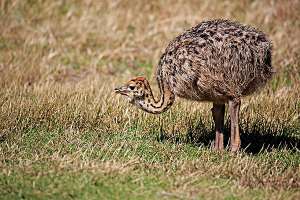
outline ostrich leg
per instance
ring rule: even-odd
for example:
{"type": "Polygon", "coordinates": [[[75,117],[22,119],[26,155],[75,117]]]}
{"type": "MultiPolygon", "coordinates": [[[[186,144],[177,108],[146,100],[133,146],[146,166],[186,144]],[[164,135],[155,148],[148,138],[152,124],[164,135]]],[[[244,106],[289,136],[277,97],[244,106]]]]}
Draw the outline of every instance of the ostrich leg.
{"type": "Polygon", "coordinates": [[[229,100],[229,109],[231,120],[231,136],[230,141],[231,147],[231,151],[234,152],[238,151],[240,147],[241,143],[240,139],[239,126],[239,115],[240,105],[241,103],[239,99],[229,100]]]}
{"type": "Polygon", "coordinates": [[[213,118],[215,125],[215,129],[216,133],[215,140],[214,148],[217,150],[223,150],[224,148],[224,138],[223,134],[224,124],[225,104],[215,104],[214,102],[213,106],[212,110],[211,108],[213,118]]]}

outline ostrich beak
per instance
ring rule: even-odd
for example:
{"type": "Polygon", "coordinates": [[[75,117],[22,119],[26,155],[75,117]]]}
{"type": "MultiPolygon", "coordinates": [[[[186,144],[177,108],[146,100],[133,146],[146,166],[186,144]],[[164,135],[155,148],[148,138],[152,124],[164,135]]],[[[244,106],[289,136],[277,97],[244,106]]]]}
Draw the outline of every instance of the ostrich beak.
{"type": "Polygon", "coordinates": [[[123,95],[127,95],[127,93],[128,91],[126,86],[120,86],[122,87],[118,87],[114,89],[115,93],[123,95]]]}

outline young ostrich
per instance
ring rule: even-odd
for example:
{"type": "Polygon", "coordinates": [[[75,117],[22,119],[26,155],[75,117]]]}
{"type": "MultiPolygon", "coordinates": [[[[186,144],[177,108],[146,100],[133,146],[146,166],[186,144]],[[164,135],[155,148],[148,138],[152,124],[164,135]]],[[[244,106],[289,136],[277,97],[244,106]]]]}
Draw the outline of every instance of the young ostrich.
{"type": "Polygon", "coordinates": [[[241,143],[239,129],[239,111],[241,103],[241,97],[249,95],[265,84],[272,77],[271,54],[272,44],[267,38],[265,34],[252,27],[243,25],[227,20],[213,20],[203,22],[179,35],[173,40],[169,44],[160,59],[157,69],[156,77],[160,92],[160,97],[156,99],[147,80],[142,77],[138,77],[131,80],[123,86],[115,89],[115,92],[127,96],[130,103],[147,112],[157,114],[164,112],[174,103],[176,96],[196,101],[206,101],[213,102],[212,113],[216,131],[215,142],[215,149],[220,150],[224,150],[223,135],[225,107],[225,103],[229,103],[229,111],[231,119],[231,128],[230,147],[233,152],[239,150],[241,143]]]}

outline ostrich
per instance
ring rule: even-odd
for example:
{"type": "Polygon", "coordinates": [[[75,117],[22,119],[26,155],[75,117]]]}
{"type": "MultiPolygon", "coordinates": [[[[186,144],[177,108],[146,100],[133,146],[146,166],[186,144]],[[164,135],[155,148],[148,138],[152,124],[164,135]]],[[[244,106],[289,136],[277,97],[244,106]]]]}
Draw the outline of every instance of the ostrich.
{"type": "Polygon", "coordinates": [[[225,104],[228,103],[230,118],[231,118],[230,141],[230,148],[232,152],[238,151],[241,144],[239,129],[239,111],[241,103],[241,98],[251,94],[266,84],[272,75],[271,56],[272,45],[264,33],[252,27],[228,20],[219,19],[215,20],[205,21],[195,26],[184,32],[171,41],[162,55],[159,62],[156,73],[156,77],[160,92],[160,96],[155,99],[148,81],[143,77],[139,77],[132,79],[124,85],[115,89],[115,92],[128,97],[130,103],[147,112],[154,114],[162,113],[171,107],[175,100],[175,96],[195,101],[205,101],[212,102],[213,106],[211,110],[216,132],[214,147],[217,150],[224,150],[223,134],[224,124],[225,104]]]}

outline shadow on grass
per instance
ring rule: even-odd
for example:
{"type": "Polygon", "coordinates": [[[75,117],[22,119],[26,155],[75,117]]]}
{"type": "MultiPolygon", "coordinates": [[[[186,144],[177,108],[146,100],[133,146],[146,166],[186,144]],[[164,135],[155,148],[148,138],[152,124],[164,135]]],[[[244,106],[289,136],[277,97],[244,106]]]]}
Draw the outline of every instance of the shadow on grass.
{"type": "MultiPolygon", "coordinates": [[[[253,154],[257,154],[262,151],[270,151],[273,149],[285,149],[295,151],[300,149],[300,127],[295,127],[285,126],[281,124],[279,125],[275,125],[267,122],[263,120],[251,122],[243,121],[240,125],[241,143],[241,148],[244,152],[253,154]]],[[[203,121],[201,119],[194,125],[190,125],[186,133],[181,133],[174,131],[171,133],[167,133],[161,128],[159,135],[157,136],[157,140],[161,142],[165,141],[165,140],[176,143],[182,143],[191,144],[197,146],[201,146],[212,147],[215,137],[214,127],[208,128],[204,125],[203,121]]],[[[227,145],[229,144],[230,129],[230,120],[227,120],[224,130],[224,144],[227,145]]]]}

